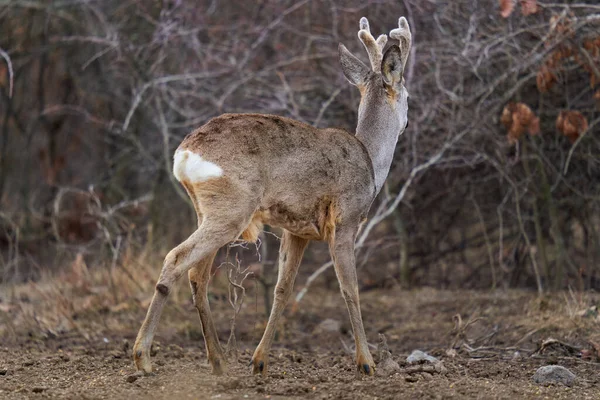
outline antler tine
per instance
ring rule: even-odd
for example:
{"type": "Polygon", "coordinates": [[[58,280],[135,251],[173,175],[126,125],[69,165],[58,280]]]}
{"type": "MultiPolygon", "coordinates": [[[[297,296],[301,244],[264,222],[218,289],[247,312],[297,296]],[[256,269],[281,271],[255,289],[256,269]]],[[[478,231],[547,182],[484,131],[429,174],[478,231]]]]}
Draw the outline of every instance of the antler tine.
{"type": "Polygon", "coordinates": [[[391,38],[399,41],[399,46],[401,50],[401,58],[403,69],[405,68],[407,59],[410,52],[412,41],[412,36],[408,22],[405,17],[400,17],[398,23],[398,28],[392,30],[389,35],[391,38]]]}
{"type": "Polygon", "coordinates": [[[388,40],[387,35],[383,34],[378,37],[377,40],[372,36],[367,18],[363,17],[360,20],[360,29],[358,33],[359,38],[363,44],[368,54],[373,72],[381,73],[381,64],[383,56],[383,49],[388,40]]]}

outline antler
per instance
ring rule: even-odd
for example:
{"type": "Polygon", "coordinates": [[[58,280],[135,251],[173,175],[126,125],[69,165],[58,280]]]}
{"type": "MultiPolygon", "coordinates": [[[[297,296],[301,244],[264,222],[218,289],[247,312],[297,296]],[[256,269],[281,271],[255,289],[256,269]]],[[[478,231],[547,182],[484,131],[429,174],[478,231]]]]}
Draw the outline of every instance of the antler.
{"type": "Polygon", "coordinates": [[[400,17],[398,23],[398,28],[392,30],[389,35],[393,39],[399,40],[399,46],[401,50],[401,58],[403,69],[404,70],[408,56],[410,52],[412,41],[412,37],[409,25],[405,17],[400,17]]]}
{"type": "Polygon", "coordinates": [[[368,54],[371,64],[372,70],[377,73],[381,73],[381,64],[383,57],[383,49],[388,40],[387,35],[383,34],[381,35],[375,40],[370,31],[369,23],[366,17],[362,17],[360,20],[360,29],[358,33],[359,38],[363,44],[368,54]]]}

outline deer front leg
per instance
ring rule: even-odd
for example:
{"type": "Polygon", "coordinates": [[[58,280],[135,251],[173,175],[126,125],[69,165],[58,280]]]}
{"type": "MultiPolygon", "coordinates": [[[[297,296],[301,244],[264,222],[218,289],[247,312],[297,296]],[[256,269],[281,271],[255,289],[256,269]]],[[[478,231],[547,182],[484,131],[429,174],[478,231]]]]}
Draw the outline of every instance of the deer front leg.
{"type": "Polygon", "coordinates": [[[221,375],[227,370],[227,366],[225,357],[219,341],[212,317],[208,299],[207,292],[212,264],[217,252],[213,253],[193,267],[188,273],[191,287],[193,303],[197,310],[200,320],[204,338],[208,359],[211,365],[213,374],[217,375],[221,375]]]}
{"type": "Polygon", "coordinates": [[[357,227],[338,227],[335,233],[329,244],[335,270],[339,283],[342,295],[346,303],[355,340],[356,350],[356,358],[357,370],[361,373],[368,375],[373,375],[375,365],[372,357],[369,351],[361,315],[359,297],[357,277],[355,264],[354,245],[357,227]]]}
{"type": "Polygon", "coordinates": [[[304,251],[308,243],[308,240],[296,236],[285,230],[283,236],[280,246],[278,280],[275,289],[274,296],[274,300],[270,316],[263,336],[258,346],[255,351],[252,359],[253,373],[256,374],[260,373],[265,377],[267,373],[268,361],[268,354],[270,350],[278,320],[283,312],[292,292],[293,286],[304,251]]]}

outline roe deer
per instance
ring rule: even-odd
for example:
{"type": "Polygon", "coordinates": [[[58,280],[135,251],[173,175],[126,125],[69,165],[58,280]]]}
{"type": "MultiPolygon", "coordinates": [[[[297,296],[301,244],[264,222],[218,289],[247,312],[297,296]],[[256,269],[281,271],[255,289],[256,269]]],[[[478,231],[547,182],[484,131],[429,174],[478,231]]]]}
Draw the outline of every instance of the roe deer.
{"type": "Polygon", "coordinates": [[[371,68],[365,65],[340,43],[339,56],[343,72],[349,82],[358,87],[361,95],[356,136],[340,129],[320,129],[283,117],[261,114],[225,114],[213,119],[187,136],[175,152],[173,172],[189,194],[198,216],[198,229],[167,254],[149,309],[134,344],[133,355],[137,370],[151,372],[150,348],[164,304],[173,285],[184,273],[188,272],[194,303],[200,317],[208,358],[214,374],[222,374],[226,369],[226,362],[211,315],[207,295],[211,266],[217,251],[240,236],[247,241],[256,241],[263,224],[283,228],[279,257],[279,270],[272,309],[265,332],[252,357],[253,373],[267,374],[269,353],[277,323],[290,297],[297,271],[309,240],[327,240],[342,294],[348,310],[356,344],[356,364],[359,372],[369,375],[374,374],[374,361],[369,351],[361,315],[354,252],[355,238],[388,174],[398,138],[407,125],[408,93],[404,86],[403,73],[411,45],[411,34],[406,18],[400,17],[397,29],[390,31],[390,37],[399,41],[382,54],[388,37],[384,34],[374,40],[366,18],[361,18],[358,36],[368,52],[371,68]]]}

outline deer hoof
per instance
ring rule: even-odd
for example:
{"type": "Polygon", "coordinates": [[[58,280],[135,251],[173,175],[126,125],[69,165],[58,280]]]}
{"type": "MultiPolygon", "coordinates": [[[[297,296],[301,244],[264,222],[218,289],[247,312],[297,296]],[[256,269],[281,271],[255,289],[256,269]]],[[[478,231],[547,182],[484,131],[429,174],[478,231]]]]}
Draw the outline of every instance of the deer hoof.
{"type": "Polygon", "coordinates": [[[152,374],[152,367],[151,362],[147,354],[141,350],[136,350],[138,351],[134,351],[134,361],[138,372],[145,375],[149,375],[152,374]]]}
{"type": "Polygon", "coordinates": [[[253,366],[253,374],[262,374],[263,376],[266,375],[266,366],[265,362],[261,360],[259,361],[252,360],[251,363],[253,366]]]}
{"type": "Polygon", "coordinates": [[[358,372],[365,375],[370,376],[374,375],[375,369],[373,366],[369,366],[371,365],[364,363],[366,364],[359,364],[358,367],[358,372]]]}

